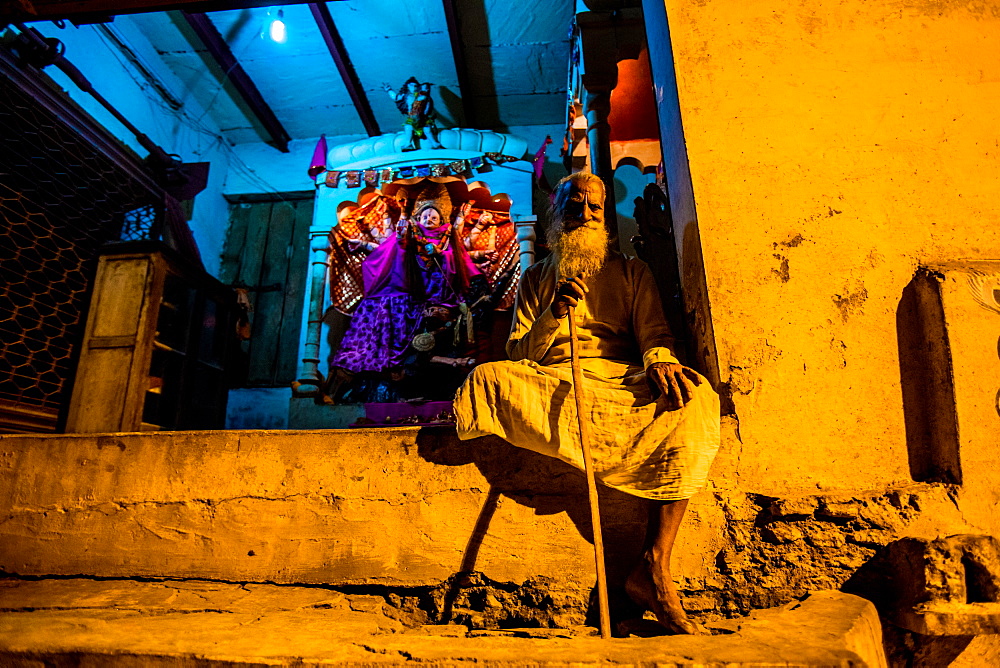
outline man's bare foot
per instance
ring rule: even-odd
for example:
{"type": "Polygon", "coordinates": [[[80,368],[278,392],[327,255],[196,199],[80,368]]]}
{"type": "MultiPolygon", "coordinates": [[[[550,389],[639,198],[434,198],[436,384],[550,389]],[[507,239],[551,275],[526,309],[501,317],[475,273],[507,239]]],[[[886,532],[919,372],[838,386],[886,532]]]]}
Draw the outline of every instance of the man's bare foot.
{"type": "Polygon", "coordinates": [[[670,634],[698,634],[703,631],[699,626],[688,618],[682,606],[669,570],[661,565],[658,566],[651,550],[642,557],[627,579],[625,585],[626,592],[636,604],[654,613],[658,621],[670,634]]]}

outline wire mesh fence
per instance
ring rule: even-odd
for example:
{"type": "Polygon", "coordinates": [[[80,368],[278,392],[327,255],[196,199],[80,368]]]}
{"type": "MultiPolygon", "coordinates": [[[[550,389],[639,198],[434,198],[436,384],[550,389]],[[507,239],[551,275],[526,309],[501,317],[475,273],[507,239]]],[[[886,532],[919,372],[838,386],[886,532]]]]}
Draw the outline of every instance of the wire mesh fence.
{"type": "Polygon", "coordinates": [[[105,155],[15,83],[0,76],[0,127],[5,128],[0,134],[0,431],[39,431],[55,429],[60,412],[67,400],[75,349],[82,335],[91,281],[99,249],[106,241],[147,239],[162,208],[162,194],[154,193],[123,167],[105,155]]]}

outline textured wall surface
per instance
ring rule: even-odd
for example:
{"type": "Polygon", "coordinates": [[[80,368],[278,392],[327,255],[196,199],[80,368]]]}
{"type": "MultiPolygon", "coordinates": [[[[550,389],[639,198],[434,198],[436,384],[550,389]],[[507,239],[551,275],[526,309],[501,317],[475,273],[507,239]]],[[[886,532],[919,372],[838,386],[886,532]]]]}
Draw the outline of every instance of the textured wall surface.
{"type": "MultiPolygon", "coordinates": [[[[195,201],[193,215],[189,222],[207,272],[218,275],[225,236],[225,221],[228,214],[228,206],[222,195],[232,155],[228,147],[206,139],[206,135],[221,132],[204,108],[190,97],[185,100],[184,114],[174,114],[156,92],[150,92],[148,83],[111,43],[99,25],[68,26],[63,30],[44,22],[33,26],[47,36],[61,40],[65,45],[66,57],[119,112],[168,153],[177,155],[185,162],[211,161],[207,188],[195,201]]],[[[162,63],[148,36],[130,17],[121,17],[114,25],[113,30],[129,44],[147,68],[152,68],[155,77],[173,92],[183,90],[184,85],[178,76],[162,63]]],[[[125,144],[142,156],[147,153],[132,134],[88,94],[84,93],[63,73],[55,67],[44,70],[74,101],[125,144]]]]}
{"type": "MultiPolygon", "coordinates": [[[[959,2],[806,2],[780,7],[726,0],[693,3],[666,1],[694,197],[721,379],[732,396],[736,419],[731,447],[741,451],[734,473],[746,490],[779,494],[841,488],[877,488],[909,481],[896,326],[900,299],[918,267],[948,260],[1000,258],[1000,164],[995,131],[1000,88],[1000,12],[987,4],[959,2]]],[[[997,433],[1000,421],[994,409],[965,432],[997,433]]],[[[978,334],[994,346],[1000,323],[995,317],[978,334]]],[[[995,404],[994,396],[960,398],[995,404]]],[[[1000,371],[995,353],[987,373],[1000,371]]],[[[982,459],[977,452],[962,452],[963,458],[982,459]]]]}
{"type": "MultiPolygon", "coordinates": [[[[1000,11],[990,4],[946,1],[750,3],[735,0],[665,1],[670,47],[659,60],[676,68],[677,102],[671,107],[669,77],[663,79],[662,106],[681,118],[691,177],[668,161],[686,280],[703,272],[705,287],[691,281],[692,310],[709,311],[711,329],[699,324],[709,374],[717,367],[720,389],[731,398],[731,414],[724,418],[724,446],[713,472],[717,513],[705,516],[720,528],[722,547],[713,565],[683,553],[690,608],[700,599],[706,608],[772,605],[800,588],[839,585],[877,600],[879,548],[904,536],[934,537],[960,533],[998,535],[999,395],[1000,276],[993,261],[1000,257],[1000,163],[996,133],[996,109],[1000,107],[1000,11]],[[693,193],[694,215],[684,193],[693,193]]],[[[997,648],[982,638],[927,644],[899,636],[889,642],[915,660],[946,666],[960,654],[969,666],[997,648]]]]}

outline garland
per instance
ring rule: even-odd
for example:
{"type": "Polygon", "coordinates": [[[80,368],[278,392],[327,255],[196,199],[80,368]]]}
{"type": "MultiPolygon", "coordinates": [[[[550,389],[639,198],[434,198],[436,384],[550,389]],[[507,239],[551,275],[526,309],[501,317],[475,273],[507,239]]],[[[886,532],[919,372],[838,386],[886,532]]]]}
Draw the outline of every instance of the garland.
{"type": "Polygon", "coordinates": [[[414,238],[417,243],[418,253],[427,258],[433,257],[434,255],[442,253],[449,247],[451,234],[451,223],[445,223],[434,230],[445,228],[441,234],[436,240],[426,234],[421,226],[412,222],[413,227],[413,232],[414,238]]]}

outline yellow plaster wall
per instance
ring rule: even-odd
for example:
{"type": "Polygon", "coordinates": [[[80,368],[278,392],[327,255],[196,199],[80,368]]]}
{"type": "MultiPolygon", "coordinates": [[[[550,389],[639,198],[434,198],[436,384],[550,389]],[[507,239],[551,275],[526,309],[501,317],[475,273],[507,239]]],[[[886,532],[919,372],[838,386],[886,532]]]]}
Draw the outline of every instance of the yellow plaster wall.
{"type": "MultiPolygon", "coordinates": [[[[1000,258],[1000,6],[987,2],[839,0],[767,3],[742,0],[665,0],[721,376],[732,388],[736,415],[721,472],[744,489],[769,493],[836,488],[876,488],[909,480],[897,352],[895,311],[917,266],[958,259],[1000,258]]],[[[973,428],[998,433],[1000,424],[994,411],[973,428]]],[[[997,455],[963,452],[963,457],[981,462],[997,455]]],[[[995,343],[1000,326],[998,317],[986,335],[995,343]]]]}

